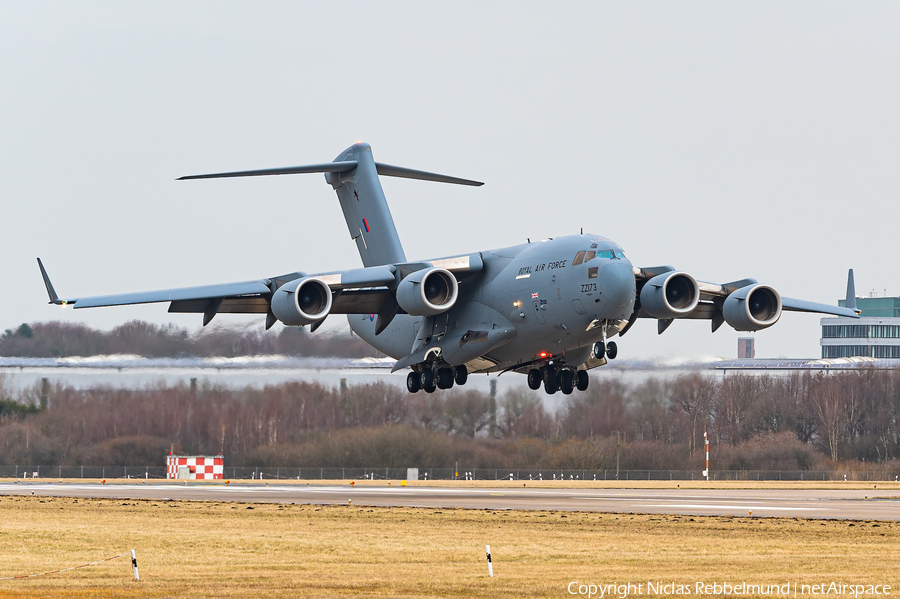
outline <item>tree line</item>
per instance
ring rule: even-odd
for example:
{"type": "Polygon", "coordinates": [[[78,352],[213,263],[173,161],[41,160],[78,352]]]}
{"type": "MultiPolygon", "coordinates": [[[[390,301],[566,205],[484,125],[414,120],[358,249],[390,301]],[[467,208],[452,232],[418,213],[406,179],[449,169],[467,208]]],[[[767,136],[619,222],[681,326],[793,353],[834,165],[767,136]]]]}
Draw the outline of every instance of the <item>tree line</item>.
{"type": "Polygon", "coordinates": [[[159,325],[133,319],[109,331],[100,331],[81,324],[56,321],[30,324],[25,323],[0,335],[0,356],[45,358],[125,354],[156,358],[193,356],[200,357],[230,357],[260,355],[274,355],[361,358],[375,355],[375,350],[359,338],[349,333],[324,333],[310,334],[305,327],[291,327],[276,325],[281,330],[264,331],[257,327],[242,328],[222,326],[212,326],[192,332],[173,324],[159,325]]]}
{"type": "Polygon", "coordinates": [[[838,373],[807,372],[778,375],[729,374],[723,378],[697,373],[670,379],[650,378],[636,385],[615,377],[594,377],[588,391],[549,399],[542,393],[513,389],[497,394],[462,388],[431,394],[408,394],[404,389],[385,382],[331,388],[317,383],[295,382],[257,388],[236,389],[205,384],[157,385],[135,390],[102,386],[86,389],[51,385],[48,408],[39,408],[39,389],[27,390],[14,397],[0,385],[0,432],[0,462],[12,465],[162,465],[165,454],[223,454],[230,466],[351,467],[398,467],[533,468],[615,469],[617,456],[622,469],[685,470],[702,468],[704,460],[703,432],[708,432],[716,470],[832,470],[845,461],[889,464],[900,452],[900,370],[864,369],[838,373]],[[544,401],[556,402],[556,410],[548,410],[544,401]],[[25,407],[11,411],[2,406],[13,404],[25,407]]]}

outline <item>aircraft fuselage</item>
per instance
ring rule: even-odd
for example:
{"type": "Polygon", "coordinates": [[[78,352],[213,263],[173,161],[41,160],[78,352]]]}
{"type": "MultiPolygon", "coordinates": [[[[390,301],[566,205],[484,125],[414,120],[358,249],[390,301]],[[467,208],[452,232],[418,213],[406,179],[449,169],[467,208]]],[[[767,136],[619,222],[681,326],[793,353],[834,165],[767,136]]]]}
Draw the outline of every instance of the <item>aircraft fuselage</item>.
{"type": "Polygon", "coordinates": [[[613,336],[633,312],[635,299],[635,279],[633,267],[619,245],[604,237],[585,234],[570,236],[480,252],[484,266],[481,271],[460,281],[459,299],[453,308],[435,317],[417,317],[398,315],[385,331],[375,336],[375,315],[348,315],[348,323],[359,336],[385,354],[399,359],[409,354],[418,338],[438,341],[445,336],[458,336],[464,332],[513,328],[509,341],[484,355],[485,361],[478,364],[469,363],[469,371],[496,371],[540,360],[542,352],[573,365],[581,364],[587,359],[594,344],[603,339],[603,324],[607,325],[606,336],[613,336]]]}

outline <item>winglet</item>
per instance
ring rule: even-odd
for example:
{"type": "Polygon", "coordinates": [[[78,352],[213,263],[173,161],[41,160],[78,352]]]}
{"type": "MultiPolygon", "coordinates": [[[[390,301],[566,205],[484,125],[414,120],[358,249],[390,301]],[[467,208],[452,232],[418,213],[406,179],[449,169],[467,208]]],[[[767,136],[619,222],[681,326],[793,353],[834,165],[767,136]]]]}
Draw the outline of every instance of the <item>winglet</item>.
{"type": "Polygon", "coordinates": [[[48,293],[50,300],[50,304],[63,305],[66,303],[59,298],[39,257],[37,259],[45,287],[48,293]]]}
{"type": "Polygon", "coordinates": [[[860,314],[860,310],[858,310],[857,306],[855,288],[855,283],[853,269],[849,269],[845,307],[854,311],[858,314],[860,314]]]}

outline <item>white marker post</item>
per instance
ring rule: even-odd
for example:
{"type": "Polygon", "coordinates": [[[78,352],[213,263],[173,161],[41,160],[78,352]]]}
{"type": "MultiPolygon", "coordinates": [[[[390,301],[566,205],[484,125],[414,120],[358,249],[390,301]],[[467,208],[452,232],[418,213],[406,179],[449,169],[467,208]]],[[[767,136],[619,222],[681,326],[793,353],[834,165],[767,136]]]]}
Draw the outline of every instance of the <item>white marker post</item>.
{"type": "Polygon", "coordinates": [[[492,561],[491,556],[490,545],[486,545],[487,564],[488,564],[489,577],[493,577],[493,572],[492,561]]]}
{"type": "Polygon", "coordinates": [[[136,581],[140,581],[139,575],[138,568],[136,560],[136,555],[135,550],[131,549],[131,557],[133,569],[134,577],[136,581]]]}
{"type": "Polygon", "coordinates": [[[709,482],[709,443],[707,433],[705,430],[704,435],[705,446],[706,458],[706,468],[702,474],[709,482]]]}

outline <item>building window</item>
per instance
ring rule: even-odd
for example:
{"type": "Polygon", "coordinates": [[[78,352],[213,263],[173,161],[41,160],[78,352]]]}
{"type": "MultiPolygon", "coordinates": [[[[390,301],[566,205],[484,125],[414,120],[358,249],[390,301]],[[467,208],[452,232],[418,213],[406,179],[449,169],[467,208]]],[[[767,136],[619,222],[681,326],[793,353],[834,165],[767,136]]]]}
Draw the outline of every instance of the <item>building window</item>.
{"type": "Polygon", "coordinates": [[[822,357],[828,359],[855,357],[892,358],[900,358],[900,346],[879,346],[857,345],[842,345],[840,346],[823,346],[822,351],[822,357]]]}

